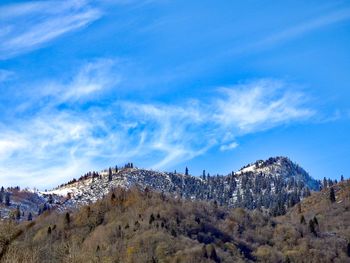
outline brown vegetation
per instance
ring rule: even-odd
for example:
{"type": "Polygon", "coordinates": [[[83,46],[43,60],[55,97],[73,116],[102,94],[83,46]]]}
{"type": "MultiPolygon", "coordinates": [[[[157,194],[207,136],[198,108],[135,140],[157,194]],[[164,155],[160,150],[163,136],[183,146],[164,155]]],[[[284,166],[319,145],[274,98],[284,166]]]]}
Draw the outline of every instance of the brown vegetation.
{"type": "Polygon", "coordinates": [[[53,211],[44,213],[33,222],[17,224],[10,221],[0,223],[0,252],[1,262],[163,262],[248,262],[252,261],[265,262],[349,262],[350,258],[348,254],[350,233],[350,184],[348,180],[334,186],[336,202],[329,201],[329,189],[316,193],[288,211],[285,216],[271,218],[258,210],[250,211],[241,208],[231,209],[221,207],[214,203],[194,202],[170,198],[162,194],[146,191],[117,189],[104,199],[92,205],[83,207],[77,211],[60,214],[53,211]],[[311,231],[309,221],[315,229],[311,231]]]}

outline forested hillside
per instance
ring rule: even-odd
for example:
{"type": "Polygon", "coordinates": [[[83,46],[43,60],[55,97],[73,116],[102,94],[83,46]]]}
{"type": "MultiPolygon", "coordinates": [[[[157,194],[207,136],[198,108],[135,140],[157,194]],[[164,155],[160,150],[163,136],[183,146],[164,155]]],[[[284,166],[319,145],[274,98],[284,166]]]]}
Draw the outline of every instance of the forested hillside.
{"type": "Polygon", "coordinates": [[[221,206],[216,202],[192,201],[172,197],[152,191],[142,191],[137,188],[128,189],[118,188],[111,192],[104,198],[93,204],[81,207],[78,211],[61,213],[54,211],[46,211],[34,221],[17,223],[12,220],[3,221],[0,226],[1,262],[152,262],[330,262],[350,262],[350,181],[344,181],[315,193],[298,204],[288,209],[286,215],[274,217],[262,212],[261,209],[250,210],[221,206]]]}

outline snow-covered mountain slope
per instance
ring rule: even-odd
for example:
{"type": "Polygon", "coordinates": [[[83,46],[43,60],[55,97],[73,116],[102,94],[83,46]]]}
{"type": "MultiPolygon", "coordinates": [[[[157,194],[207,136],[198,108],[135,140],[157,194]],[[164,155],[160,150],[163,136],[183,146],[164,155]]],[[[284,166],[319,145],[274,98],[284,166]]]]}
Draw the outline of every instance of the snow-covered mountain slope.
{"type": "Polygon", "coordinates": [[[52,195],[56,201],[56,196],[66,197],[64,204],[64,206],[73,206],[91,203],[96,201],[102,198],[106,195],[113,189],[120,187],[124,188],[139,187],[143,189],[147,187],[160,192],[179,194],[184,190],[183,188],[182,181],[185,182],[192,180],[197,183],[203,181],[199,178],[187,175],[170,173],[166,173],[149,170],[130,168],[126,168],[116,171],[112,171],[111,176],[105,171],[98,173],[98,176],[80,180],[55,189],[41,193],[46,196],[52,195]]]}
{"type": "Polygon", "coordinates": [[[250,209],[259,208],[269,209],[277,214],[283,213],[285,207],[293,205],[310,194],[310,190],[319,190],[319,182],[311,178],[306,171],[285,157],[276,157],[263,161],[258,161],[248,165],[237,171],[224,176],[220,175],[211,176],[205,175],[199,177],[177,173],[163,172],[128,167],[121,169],[109,169],[99,172],[88,173],[77,180],[75,179],[68,183],[49,191],[34,193],[38,198],[38,209],[55,208],[59,210],[64,210],[95,202],[105,196],[112,190],[119,187],[125,188],[138,187],[142,189],[148,189],[179,197],[195,200],[212,200],[224,205],[245,207],[250,209]],[[43,198],[47,204],[43,207],[43,198]]]}
{"type": "Polygon", "coordinates": [[[6,189],[2,188],[0,192],[0,218],[8,218],[23,219],[27,220],[28,216],[33,217],[38,214],[40,208],[44,208],[44,207],[48,200],[43,196],[36,190],[26,189],[20,190],[17,186],[12,188],[8,188],[6,189]]]}
{"type": "Polygon", "coordinates": [[[94,175],[82,177],[82,179],[43,193],[45,195],[58,196],[65,197],[64,207],[72,207],[93,202],[108,194],[113,188],[122,187],[129,188],[135,186],[149,189],[190,199],[209,200],[214,200],[220,203],[232,206],[243,206],[252,209],[258,207],[272,208],[279,202],[285,204],[289,203],[294,204],[304,197],[309,195],[310,190],[319,190],[319,182],[311,178],[306,171],[285,157],[277,157],[262,161],[258,161],[244,167],[238,171],[225,176],[218,175],[214,176],[207,175],[200,177],[175,173],[160,172],[156,171],[132,168],[127,168],[116,171],[112,169],[110,172],[106,170],[94,175]]]}
{"type": "Polygon", "coordinates": [[[276,157],[274,158],[270,158],[264,161],[262,160],[257,161],[242,168],[237,172],[233,173],[236,175],[253,173],[254,174],[261,174],[275,176],[281,176],[287,180],[294,177],[295,180],[304,182],[311,190],[319,190],[320,185],[318,181],[314,179],[302,168],[298,165],[294,163],[289,159],[285,157],[276,157]]]}

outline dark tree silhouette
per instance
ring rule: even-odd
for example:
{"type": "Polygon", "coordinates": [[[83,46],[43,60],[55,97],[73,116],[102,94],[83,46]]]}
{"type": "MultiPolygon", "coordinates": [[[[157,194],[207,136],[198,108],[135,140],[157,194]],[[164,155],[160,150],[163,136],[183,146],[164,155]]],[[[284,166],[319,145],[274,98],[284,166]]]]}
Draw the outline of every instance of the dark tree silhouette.
{"type": "Polygon", "coordinates": [[[32,221],[32,213],[30,211],[27,218],[28,221],[32,221]]]}
{"type": "Polygon", "coordinates": [[[50,193],[48,200],[49,204],[52,204],[53,202],[53,197],[50,193]]]}
{"type": "Polygon", "coordinates": [[[5,195],[5,204],[6,206],[10,206],[10,195],[11,194],[7,193],[5,195]]]}
{"type": "Polygon", "coordinates": [[[185,175],[189,175],[189,171],[187,167],[185,169],[185,175]]]}
{"type": "Polygon", "coordinates": [[[335,192],[333,187],[331,187],[330,190],[329,198],[332,203],[336,201],[335,192]]]}
{"type": "Polygon", "coordinates": [[[315,235],[316,236],[317,235],[315,227],[314,221],[310,219],[309,224],[309,231],[315,235]]]}
{"type": "Polygon", "coordinates": [[[109,168],[108,179],[110,181],[112,181],[112,170],[113,169],[109,168]]]}
{"type": "Polygon", "coordinates": [[[69,225],[71,220],[70,219],[70,215],[68,211],[65,215],[65,221],[66,225],[69,225]]]}
{"type": "Polygon", "coordinates": [[[153,214],[153,212],[150,216],[149,220],[149,224],[152,224],[154,222],[155,218],[153,214]]]}

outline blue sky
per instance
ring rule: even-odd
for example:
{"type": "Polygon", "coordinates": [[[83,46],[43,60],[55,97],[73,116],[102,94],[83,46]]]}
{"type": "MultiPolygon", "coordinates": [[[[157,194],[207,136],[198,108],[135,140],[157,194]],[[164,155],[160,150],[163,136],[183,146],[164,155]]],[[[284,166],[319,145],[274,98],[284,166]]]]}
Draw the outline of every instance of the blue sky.
{"type": "Polygon", "coordinates": [[[348,135],[350,128],[350,51],[350,3],[346,1],[243,1],[135,1],[130,0],[11,1],[0,2],[0,172],[1,184],[49,188],[89,171],[131,161],[140,167],[182,172],[187,165],[193,175],[199,175],[203,169],[213,174],[225,174],[255,160],[280,155],[287,156],[305,168],[315,178],[349,176],[350,141],[348,135]]]}

